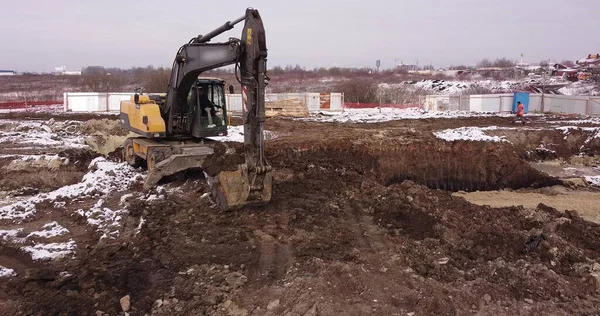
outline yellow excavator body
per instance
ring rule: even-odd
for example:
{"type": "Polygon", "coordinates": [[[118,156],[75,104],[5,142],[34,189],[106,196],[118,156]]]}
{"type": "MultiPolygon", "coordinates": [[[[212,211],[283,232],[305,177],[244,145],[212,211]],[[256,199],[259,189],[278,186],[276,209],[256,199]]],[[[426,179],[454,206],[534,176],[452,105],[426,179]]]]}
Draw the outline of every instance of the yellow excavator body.
{"type": "Polygon", "coordinates": [[[139,99],[137,103],[134,101],[135,96],[132,96],[130,100],[121,101],[120,106],[120,115],[121,123],[123,127],[142,136],[151,138],[154,137],[166,137],[166,127],[165,122],[161,115],[159,105],[147,95],[138,95],[139,99]]]}

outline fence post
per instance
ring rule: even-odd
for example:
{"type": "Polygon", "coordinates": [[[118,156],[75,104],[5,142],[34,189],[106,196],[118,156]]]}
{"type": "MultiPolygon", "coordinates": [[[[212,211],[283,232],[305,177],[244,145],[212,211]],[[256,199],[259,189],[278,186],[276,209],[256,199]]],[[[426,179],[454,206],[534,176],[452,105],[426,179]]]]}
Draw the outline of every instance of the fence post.
{"type": "Polygon", "coordinates": [[[543,89],[542,91],[541,100],[541,112],[544,113],[545,111],[544,93],[543,89]]]}
{"type": "Polygon", "coordinates": [[[586,115],[590,115],[591,113],[591,109],[590,98],[588,97],[586,101],[586,108],[585,113],[586,115]]]}

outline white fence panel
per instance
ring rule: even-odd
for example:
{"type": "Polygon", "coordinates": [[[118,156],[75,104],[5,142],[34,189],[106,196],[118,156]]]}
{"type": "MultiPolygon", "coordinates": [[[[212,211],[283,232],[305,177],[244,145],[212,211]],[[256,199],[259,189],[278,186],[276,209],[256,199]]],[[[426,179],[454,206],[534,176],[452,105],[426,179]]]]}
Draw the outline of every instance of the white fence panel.
{"type": "Polygon", "coordinates": [[[226,94],[226,105],[228,112],[237,113],[241,113],[242,111],[242,98],[241,94],[226,94]]]}
{"type": "Polygon", "coordinates": [[[563,113],[586,114],[587,107],[588,97],[569,96],[548,95],[544,95],[544,108],[551,112],[563,113]]]}
{"type": "Polygon", "coordinates": [[[424,109],[430,111],[442,111],[448,109],[450,106],[450,97],[446,95],[427,95],[425,100],[424,109]]]}
{"type": "Polygon", "coordinates": [[[335,111],[341,111],[343,108],[343,103],[344,105],[343,98],[343,94],[341,93],[331,93],[330,106],[330,110],[335,111]]]}
{"type": "Polygon", "coordinates": [[[500,112],[511,112],[512,110],[512,105],[514,97],[513,95],[508,95],[510,96],[504,95],[502,95],[498,98],[500,98],[500,112]]]}
{"type": "Polygon", "coordinates": [[[306,102],[309,112],[314,112],[319,111],[321,106],[320,99],[320,93],[306,93],[306,102]]]}
{"type": "Polygon", "coordinates": [[[528,110],[528,112],[542,112],[542,106],[541,108],[542,102],[542,95],[540,94],[530,94],[528,110]]]}
{"type": "MultiPolygon", "coordinates": [[[[123,100],[129,100],[134,93],[111,93],[79,92],[68,92],[64,94],[64,108],[66,111],[79,112],[118,112],[120,109],[120,102],[123,100]]],[[[305,102],[311,112],[320,111],[320,93],[271,93],[265,95],[266,101],[273,101],[289,99],[299,99],[305,102]]],[[[226,94],[226,102],[228,110],[233,113],[242,113],[242,101],[241,94],[226,94]]],[[[331,93],[330,103],[330,110],[341,111],[343,107],[344,98],[342,93],[331,93]]]]}
{"type": "Polygon", "coordinates": [[[131,100],[131,96],[135,95],[133,93],[108,93],[108,111],[116,112],[120,111],[120,102],[126,100],[131,100]]]}
{"type": "Polygon", "coordinates": [[[590,115],[600,115],[600,98],[590,98],[589,101],[590,115]]]}
{"type": "Polygon", "coordinates": [[[64,93],[64,106],[66,111],[81,112],[92,112],[105,111],[107,110],[106,101],[106,94],[96,93],[91,92],[89,93],[64,93]]]}

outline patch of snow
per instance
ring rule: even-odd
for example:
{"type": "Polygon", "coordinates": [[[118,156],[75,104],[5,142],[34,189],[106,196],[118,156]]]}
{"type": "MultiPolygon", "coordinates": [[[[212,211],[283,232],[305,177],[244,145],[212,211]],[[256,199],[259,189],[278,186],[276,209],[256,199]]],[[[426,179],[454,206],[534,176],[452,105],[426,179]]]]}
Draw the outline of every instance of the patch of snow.
{"type": "MultiPolygon", "coordinates": [[[[244,125],[239,125],[237,126],[228,126],[227,136],[218,136],[206,137],[209,139],[222,142],[244,142],[244,125]]],[[[268,140],[268,139],[272,139],[276,137],[276,134],[270,131],[264,130],[264,138],[268,140]]]]}
{"type": "Polygon", "coordinates": [[[143,226],[146,221],[143,217],[140,217],[140,221],[138,226],[137,227],[135,231],[135,234],[138,234],[141,230],[143,226]]]}
{"type": "Polygon", "coordinates": [[[80,209],[76,212],[82,216],[87,218],[88,225],[96,226],[99,231],[103,232],[101,239],[108,238],[113,238],[118,236],[122,218],[129,211],[125,210],[113,210],[104,206],[105,201],[100,198],[89,210],[85,211],[80,209]]]}
{"type": "Polygon", "coordinates": [[[119,205],[122,206],[126,205],[127,203],[127,199],[134,196],[133,195],[132,193],[128,193],[123,195],[122,195],[120,199],[119,205]]]}
{"type": "Polygon", "coordinates": [[[18,234],[23,231],[23,228],[18,228],[20,229],[6,230],[0,230],[0,238],[5,241],[15,239],[18,234]]]}
{"type": "Polygon", "coordinates": [[[0,266],[0,277],[9,277],[16,276],[16,272],[12,269],[4,267],[5,266],[0,266]]]}
{"type": "Polygon", "coordinates": [[[485,134],[484,131],[485,130],[497,129],[497,127],[489,127],[485,128],[477,127],[461,127],[454,129],[448,129],[434,133],[435,136],[441,139],[448,141],[464,140],[471,141],[477,141],[500,142],[508,142],[504,136],[490,136],[485,134]]]}
{"type": "Polygon", "coordinates": [[[165,199],[165,196],[161,194],[162,195],[152,194],[146,197],[146,202],[150,202],[160,200],[165,199]]]}
{"type": "Polygon", "coordinates": [[[600,187],[600,176],[585,176],[585,181],[591,185],[591,186],[600,187]]]}
{"type": "Polygon", "coordinates": [[[124,191],[137,181],[142,177],[137,171],[126,163],[117,163],[106,160],[104,157],[98,157],[90,162],[88,169],[90,170],[83,178],[81,182],[75,184],[62,187],[54,191],[47,193],[41,193],[26,200],[17,202],[0,208],[0,220],[17,220],[26,218],[34,215],[36,211],[35,204],[45,201],[53,201],[59,198],[65,198],[70,199],[82,196],[103,196],[113,192],[124,191]]]}
{"type": "Polygon", "coordinates": [[[593,96],[600,95],[600,91],[597,86],[594,82],[586,81],[577,81],[579,82],[574,82],[565,87],[558,90],[561,93],[565,95],[591,95],[593,96]]]}
{"type": "Polygon", "coordinates": [[[15,143],[21,145],[28,144],[38,148],[51,146],[57,148],[89,148],[85,141],[83,136],[79,135],[78,127],[82,123],[79,121],[71,121],[55,122],[52,120],[44,123],[36,121],[16,121],[0,120],[0,124],[13,125],[20,124],[8,131],[0,131],[0,144],[7,146],[15,143]]]}
{"type": "Polygon", "coordinates": [[[38,244],[31,246],[23,247],[22,250],[26,252],[30,253],[33,260],[40,260],[55,259],[60,258],[73,253],[76,246],[75,240],[71,240],[65,243],[60,243],[38,244]]]}
{"type": "Polygon", "coordinates": [[[50,238],[63,235],[69,233],[69,230],[68,230],[55,221],[43,225],[43,229],[45,230],[32,232],[25,238],[35,237],[50,238]]]}
{"type": "Polygon", "coordinates": [[[593,118],[589,118],[577,120],[573,120],[555,121],[547,121],[547,123],[552,124],[576,124],[574,125],[581,124],[600,124],[600,118],[592,117],[593,118]]]}
{"type": "MultiPolygon", "coordinates": [[[[58,104],[54,105],[46,106],[28,107],[26,108],[8,109],[0,109],[0,113],[12,113],[16,112],[23,113],[23,112],[28,113],[46,113],[44,112],[55,114],[59,113],[62,114],[68,114],[71,112],[64,112],[64,105],[62,104],[58,104]]],[[[11,98],[14,99],[14,97],[11,98]]]]}
{"type": "Polygon", "coordinates": [[[322,112],[310,118],[300,118],[296,120],[341,123],[372,123],[408,119],[444,118],[472,117],[485,116],[514,116],[510,114],[478,112],[456,111],[428,111],[417,108],[398,109],[396,108],[367,108],[365,109],[346,109],[342,112],[322,112]]]}

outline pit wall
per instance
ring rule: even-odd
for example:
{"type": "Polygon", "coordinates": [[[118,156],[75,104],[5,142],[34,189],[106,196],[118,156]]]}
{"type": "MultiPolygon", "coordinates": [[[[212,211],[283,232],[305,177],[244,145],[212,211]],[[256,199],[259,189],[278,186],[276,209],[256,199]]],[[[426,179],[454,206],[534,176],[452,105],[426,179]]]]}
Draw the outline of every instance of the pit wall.
{"type": "MultiPolygon", "coordinates": [[[[431,111],[457,110],[479,112],[511,112],[514,94],[496,94],[457,96],[441,95],[427,95],[423,109],[431,111]]],[[[546,112],[589,115],[600,115],[600,97],[586,96],[573,96],[542,94],[529,94],[529,101],[528,112],[546,112]]]]}
{"type": "Polygon", "coordinates": [[[443,141],[406,143],[388,143],[385,147],[378,144],[360,144],[353,145],[341,140],[338,142],[302,144],[295,145],[275,141],[267,144],[266,153],[273,163],[273,167],[280,172],[287,169],[297,170],[320,170],[324,172],[332,170],[348,177],[348,181],[357,178],[351,175],[358,174],[369,177],[383,185],[389,185],[409,180],[436,189],[455,191],[497,190],[507,188],[515,189],[532,187],[536,188],[560,184],[559,180],[544,174],[533,168],[516,154],[513,147],[509,144],[464,141],[448,142],[443,141]]]}
{"type": "MultiPolygon", "coordinates": [[[[123,100],[129,100],[134,93],[118,93],[110,92],[106,93],[86,92],[65,92],[63,102],[65,111],[80,112],[119,112],[120,108],[120,102],[123,100]]],[[[265,94],[266,102],[272,101],[289,100],[300,100],[307,105],[309,112],[315,112],[324,110],[331,111],[342,111],[344,103],[344,97],[342,93],[278,93],[276,94],[265,94]]],[[[229,113],[238,114],[242,112],[242,99],[241,94],[226,94],[226,102],[229,113]]]]}

